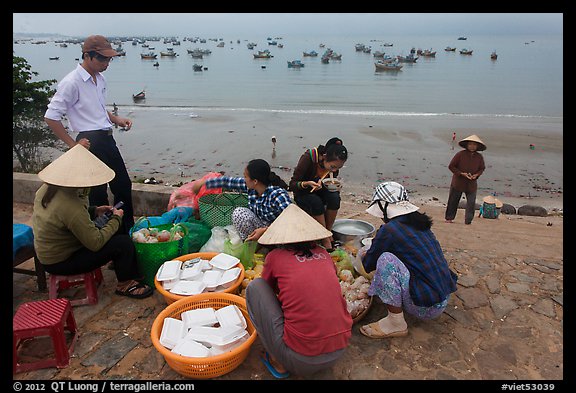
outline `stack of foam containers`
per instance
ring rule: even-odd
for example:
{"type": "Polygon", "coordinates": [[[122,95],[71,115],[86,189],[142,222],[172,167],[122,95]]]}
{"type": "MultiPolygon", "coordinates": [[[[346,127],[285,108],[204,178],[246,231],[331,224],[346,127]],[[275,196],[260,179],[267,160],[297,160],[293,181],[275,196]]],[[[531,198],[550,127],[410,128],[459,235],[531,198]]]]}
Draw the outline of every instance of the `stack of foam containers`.
{"type": "Polygon", "coordinates": [[[190,357],[207,357],[222,354],[230,351],[239,346],[249,338],[246,320],[237,305],[229,305],[216,310],[212,308],[204,308],[188,310],[181,314],[181,319],[171,318],[165,318],[159,341],[163,346],[180,355],[190,357]]]}
{"type": "Polygon", "coordinates": [[[194,258],[183,262],[179,260],[172,260],[164,262],[158,270],[156,279],[163,284],[163,288],[175,294],[187,296],[194,295],[204,292],[222,291],[231,286],[236,280],[241,272],[241,268],[237,266],[240,261],[238,258],[224,253],[220,253],[208,261],[200,258],[194,258]]]}

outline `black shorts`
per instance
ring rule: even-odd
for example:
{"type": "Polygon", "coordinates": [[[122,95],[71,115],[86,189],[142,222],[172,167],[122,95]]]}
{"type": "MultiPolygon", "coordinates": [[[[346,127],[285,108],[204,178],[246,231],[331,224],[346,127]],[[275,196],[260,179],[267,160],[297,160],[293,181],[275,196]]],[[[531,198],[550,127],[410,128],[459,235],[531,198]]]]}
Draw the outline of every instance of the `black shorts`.
{"type": "Polygon", "coordinates": [[[299,193],[294,196],[294,199],[297,205],[312,216],[323,215],[326,209],[333,210],[338,210],[340,207],[340,202],[341,200],[339,191],[333,192],[323,188],[317,192],[311,193],[299,193]]]}

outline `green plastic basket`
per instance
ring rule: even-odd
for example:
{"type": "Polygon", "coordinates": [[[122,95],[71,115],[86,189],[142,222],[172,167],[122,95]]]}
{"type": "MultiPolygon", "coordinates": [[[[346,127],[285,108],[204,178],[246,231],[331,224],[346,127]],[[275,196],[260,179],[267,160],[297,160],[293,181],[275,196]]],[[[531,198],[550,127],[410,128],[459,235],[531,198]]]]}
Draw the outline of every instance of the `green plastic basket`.
{"type": "MultiPolygon", "coordinates": [[[[185,247],[185,235],[182,239],[164,242],[154,243],[143,243],[133,242],[135,247],[138,267],[140,272],[144,277],[144,282],[154,289],[154,279],[157,272],[161,265],[166,261],[171,260],[189,252],[185,247]]],[[[175,224],[154,225],[153,228],[160,230],[171,230],[175,224]]],[[[183,232],[187,234],[187,228],[180,225],[176,224],[183,232]]]]}
{"type": "Polygon", "coordinates": [[[232,224],[232,220],[231,218],[233,210],[238,207],[248,207],[248,198],[245,194],[233,193],[222,193],[220,194],[208,194],[201,197],[198,202],[199,208],[200,218],[213,228],[217,226],[226,226],[232,224]]]}

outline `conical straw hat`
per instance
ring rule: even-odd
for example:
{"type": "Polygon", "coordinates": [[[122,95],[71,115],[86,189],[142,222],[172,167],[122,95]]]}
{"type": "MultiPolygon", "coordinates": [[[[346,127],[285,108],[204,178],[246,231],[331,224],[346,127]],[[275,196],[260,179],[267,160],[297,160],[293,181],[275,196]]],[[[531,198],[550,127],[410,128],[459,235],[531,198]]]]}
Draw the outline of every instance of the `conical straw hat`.
{"type": "Polygon", "coordinates": [[[503,203],[498,199],[493,196],[490,195],[483,198],[483,202],[485,202],[491,204],[495,204],[496,206],[496,208],[501,208],[503,205],[503,203]]]}
{"type": "Polygon", "coordinates": [[[327,238],[333,234],[293,202],[279,215],[260,238],[258,242],[263,245],[267,245],[286,244],[312,241],[327,238]]]}
{"type": "Polygon", "coordinates": [[[86,148],[78,144],[63,154],[38,173],[38,177],[43,181],[49,184],[66,187],[74,187],[79,188],[90,187],[107,183],[115,177],[115,172],[105,164],[86,148]]]}
{"type": "Polygon", "coordinates": [[[477,151],[482,151],[486,150],[486,145],[480,139],[477,135],[473,134],[459,141],[459,145],[464,148],[466,148],[466,144],[468,141],[472,141],[478,143],[479,145],[477,149],[477,151]]]}

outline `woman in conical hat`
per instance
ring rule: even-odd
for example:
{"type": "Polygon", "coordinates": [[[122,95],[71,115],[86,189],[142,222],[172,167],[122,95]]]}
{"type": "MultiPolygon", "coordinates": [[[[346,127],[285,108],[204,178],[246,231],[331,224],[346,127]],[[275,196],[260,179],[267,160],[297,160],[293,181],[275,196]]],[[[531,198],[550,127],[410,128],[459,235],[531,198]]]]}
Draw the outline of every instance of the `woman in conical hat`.
{"type": "Polygon", "coordinates": [[[394,182],[385,182],[378,185],[374,193],[372,203],[366,212],[382,219],[385,223],[379,229],[371,244],[360,249],[358,253],[365,271],[374,275],[368,293],[379,297],[386,306],[388,312],[386,316],[378,321],[362,326],[359,332],[371,338],[385,338],[407,336],[408,327],[404,317],[404,311],[420,319],[432,319],[438,317],[446,307],[451,293],[456,291],[457,276],[449,267],[439,243],[431,230],[432,221],[429,216],[418,211],[418,207],[408,201],[408,194],[401,184],[394,182]]]}
{"type": "Polygon", "coordinates": [[[59,157],[40,172],[37,176],[45,183],[36,191],[32,221],[35,248],[38,258],[48,273],[59,275],[73,275],[90,272],[113,260],[118,283],[116,289],[116,294],[137,298],[151,296],[153,289],[140,281],[133,242],[128,234],[117,233],[123,218],[123,210],[108,206],[89,206],[88,199],[90,187],[108,183],[116,174],[86,148],[78,144],[59,157]],[[98,217],[102,218],[105,213],[112,213],[108,221],[100,229],[93,220],[98,217]]]}
{"type": "Polygon", "coordinates": [[[277,378],[284,378],[292,374],[305,376],[330,367],[343,355],[351,336],[352,319],[347,310],[346,303],[343,297],[335,265],[329,253],[316,242],[331,235],[327,229],[295,204],[290,204],[276,219],[259,239],[259,243],[274,248],[267,254],[261,278],[254,279],[246,288],[246,299],[249,315],[255,326],[266,352],[262,354],[261,359],[270,372],[277,378]]]}
{"type": "Polygon", "coordinates": [[[448,167],[453,174],[451,182],[447,205],[445,213],[445,219],[447,223],[452,223],[456,216],[459,203],[463,192],[466,196],[466,207],[464,220],[465,224],[471,224],[474,217],[476,200],[477,184],[477,180],[483,173],[485,169],[484,157],[478,152],[486,150],[486,146],[477,135],[471,135],[459,141],[459,145],[465,149],[454,155],[448,167]]]}

